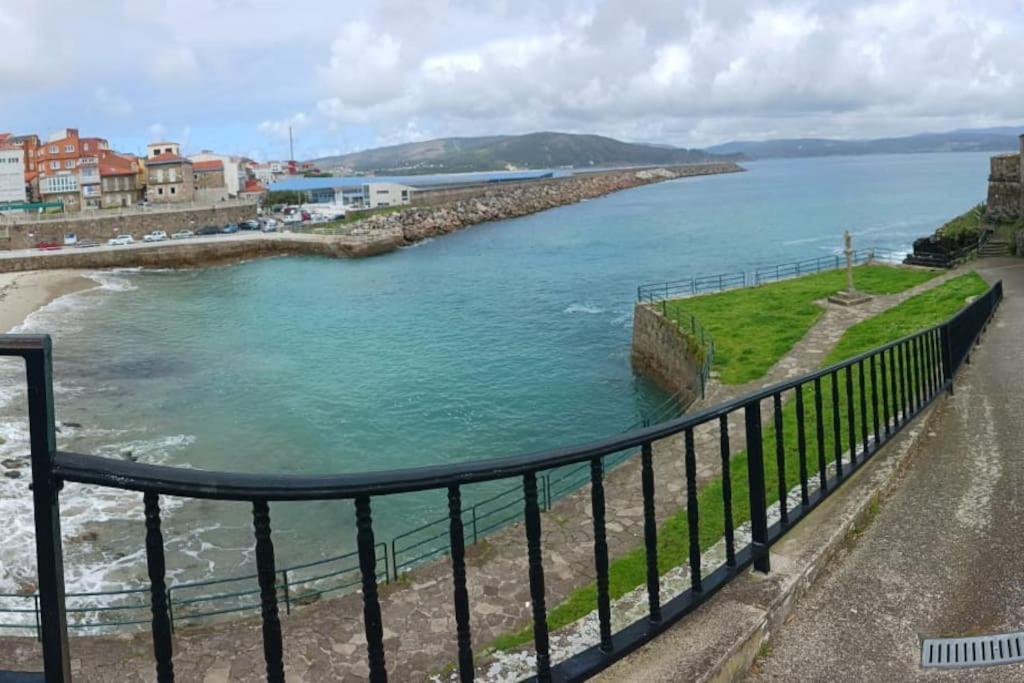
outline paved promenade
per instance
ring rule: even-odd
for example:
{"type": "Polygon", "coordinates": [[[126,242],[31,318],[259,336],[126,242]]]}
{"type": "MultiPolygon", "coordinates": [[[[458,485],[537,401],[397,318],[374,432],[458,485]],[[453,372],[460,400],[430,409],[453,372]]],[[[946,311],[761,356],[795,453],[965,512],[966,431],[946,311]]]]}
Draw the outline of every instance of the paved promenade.
{"type": "Polygon", "coordinates": [[[921,670],[920,637],[981,635],[1024,629],[1024,565],[1021,561],[1021,530],[1024,523],[1024,260],[1003,258],[977,261],[977,269],[990,283],[1002,278],[1007,296],[993,325],[956,382],[954,396],[939,404],[911,459],[903,480],[860,537],[845,549],[797,606],[794,619],[772,638],[770,650],[749,675],[752,680],[793,681],[1024,680],[1024,664],[961,670],[921,670]]]}
{"type": "MultiPolygon", "coordinates": [[[[448,562],[441,561],[415,569],[401,585],[385,588],[381,598],[388,669],[395,680],[422,680],[455,660],[454,623],[448,562]]],[[[361,680],[366,674],[360,595],[352,595],[315,604],[282,618],[287,673],[290,680],[361,680]]],[[[518,524],[469,549],[468,581],[475,651],[479,654],[492,639],[531,622],[524,531],[518,524]]],[[[262,680],[262,649],[258,620],[247,619],[191,630],[179,630],[175,639],[175,665],[181,681],[262,680]]],[[[574,590],[594,577],[589,494],[582,492],[558,503],[543,519],[543,546],[549,609],[574,590]]],[[[867,305],[853,309],[830,308],[805,338],[759,382],[738,386],[715,386],[707,401],[719,402],[784,378],[819,367],[825,355],[847,327],[938,284],[954,274],[946,274],[900,295],[877,297],[867,305]]],[[[79,681],[152,680],[151,643],[147,632],[132,636],[74,638],[70,650],[79,681]]],[[[630,461],[609,475],[606,485],[609,551],[613,557],[642,544],[642,513],[638,462],[630,461]]],[[[667,439],[654,445],[659,520],[663,520],[685,504],[680,440],[667,439]]],[[[0,668],[37,668],[40,648],[32,639],[0,639],[0,668]]],[[[718,427],[695,429],[699,481],[718,475],[718,427]]],[[[731,438],[733,451],[744,448],[741,425],[735,423],[731,438]]]]}

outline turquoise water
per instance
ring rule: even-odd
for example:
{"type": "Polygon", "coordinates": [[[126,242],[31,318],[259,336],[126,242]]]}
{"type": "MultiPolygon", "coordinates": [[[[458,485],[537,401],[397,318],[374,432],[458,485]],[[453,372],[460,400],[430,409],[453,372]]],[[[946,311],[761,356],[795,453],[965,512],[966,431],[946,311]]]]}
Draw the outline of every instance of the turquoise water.
{"type": "MultiPolygon", "coordinates": [[[[667,397],[628,367],[631,312],[637,284],[718,272],[833,253],[845,228],[853,232],[857,246],[908,248],[913,239],[984,199],[988,156],[975,154],[935,154],[751,162],[747,173],[694,178],[656,184],[510,221],[486,224],[380,257],[357,261],[281,258],[205,270],[97,273],[99,289],[62,299],[28,319],[24,329],[54,334],[59,419],[81,425],[62,429],[60,446],[119,456],[129,450],[139,461],[249,472],[353,472],[459,461],[542,449],[619,432],[655,410],[667,397]]],[[[143,575],[141,505],[137,497],[69,485],[63,510],[72,585],[78,588],[110,587],[143,575]]],[[[249,513],[245,506],[170,500],[166,517],[172,570],[177,578],[229,574],[251,567],[249,513]]],[[[280,504],[272,509],[279,564],[311,560],[353,548],[350,503],[280,504]]],[[[0,591],[32,574],[30,510],[23,480],[0,481],[0,513],[12,521],[12,543],[5,544],[0,591]]],[[[443,502],[435,496],[409,495],[378,502],[375,512],[380,541],[443,512],[443,502]]],[[[27,444],[13,369],[7,367],[0,388],[7,395],[0,456],[23,453],[27,444]]],[[[484,487],[464,493],[469,501],[495,489],[484,487]]]]}

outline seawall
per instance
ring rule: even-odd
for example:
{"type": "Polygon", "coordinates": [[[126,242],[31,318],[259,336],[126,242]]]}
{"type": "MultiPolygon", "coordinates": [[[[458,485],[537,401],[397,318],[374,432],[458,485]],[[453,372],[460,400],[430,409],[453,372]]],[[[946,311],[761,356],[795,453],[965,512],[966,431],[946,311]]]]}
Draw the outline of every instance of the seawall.
{"type": "Polygon", "coordinates": [[[103,243],[115,236],[128,234],[138,241],[144,235],[155,230],[163,230],[170,234],[179,230],[196,230],[208,225],[222,226],[228,223],[236,223],[256,217],[256,203],[230,203],[221,206],[179,208],[163,207],[146,210],[133,210],[125,213],[100,210],[60,217],[19,220],[15,217],[0,222],[0,248],[13,250],[30,248],[42,241],[63,244],[65,234],[74,233],[81,240],[89,240],[103,243]]]}
{"type": "Polygon", "coordinates": [[[665,391],[676,396],[680,406],[688,406],[701,397],[701,378],[702,356],[699,348],[681,331],[676,323],[666,318],[655,308],[648,304],[637,303],[634,310],[631,362],[633,370],[649,378],[665,391]]]}

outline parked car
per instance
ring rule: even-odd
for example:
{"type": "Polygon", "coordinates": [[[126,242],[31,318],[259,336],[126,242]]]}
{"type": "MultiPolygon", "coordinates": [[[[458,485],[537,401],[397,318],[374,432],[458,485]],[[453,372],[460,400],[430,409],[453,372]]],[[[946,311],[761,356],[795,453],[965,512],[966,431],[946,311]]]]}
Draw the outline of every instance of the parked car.
{"type": "Polygon", "coordinates": [[[221,233],[221,227],[214,225],[210,225],[202,227],[198,230],[196,234],[201,235],[215,235],[221,233]]]}
{"type": "Polygon", "coordinates": [[[58,250],[62,248],[61,244],[57,242],[47,241],[40,241],[35,244],[34,247],[41,250],[58,250]]]}
{"type": "Polygon", "coordinates": [[[273,218],[261,221],[261,231],[265,233],[273,232],[277,231],[278,222],[273,218]]]}
{"type": "Polygon", "coordinates": [[[120,235],[109,240],[108,240],[107,244],[111,246],[123,246],[130,245],[134,244],[134,240],[130,234],[126,234],[124,235],[120,235]]]}
{"type": "Polygon", "coordinates": [[[76,248],[89,248],[101,246],[98,242],[90,240],[78,240],[75,245],[76,248]]]}
{"type": "Polygon", "coordinates": [[[239,229],[244,230],[259,230],[261,226],[258,220],[247,220],[238,224],[239,229]]]}
{"type": "Polygon", "coordinates": [[[303,222],[302,216],[298,213],[293,213],[285,216],[283,219],[283,224],[295,224],[303,222]]]}
{"type": "Polygon", "coordinates": [[[193,232],[189,230],[180,230],[172,234],[171,239],[174,240],[186,239],[190,238],[194,236],[193,232]]]}
{"type": "Polygon", "coordinates": [[[222,233],[227,234],[233,234],[239,232],[239,226],[235,224],[231,223],[224,226],[222,233]]]}
{"type": "Polygon", "coordinates": [[[158,230],[152,232],[148,234],[143,237],[143,242],[158,242],[165,241],[169,238],[166,232],[162,230],[158,230]]]}
{"type": "Polygon", "coordinates": [[[311,215],[308,211],[302,210],[300,213],[301,219],[303,222],[311,220],[311,215]]]}

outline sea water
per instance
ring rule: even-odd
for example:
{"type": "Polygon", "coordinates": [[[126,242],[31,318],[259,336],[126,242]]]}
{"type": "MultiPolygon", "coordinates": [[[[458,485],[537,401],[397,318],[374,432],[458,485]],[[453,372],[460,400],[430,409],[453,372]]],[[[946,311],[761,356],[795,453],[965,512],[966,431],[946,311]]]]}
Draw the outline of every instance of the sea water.
{"type": "MultiPolygon", "coordinates": [[[[691,178],[651,185],[513,220],[489,223],[368,260],[278,258],[209,269],[158,271],[119,270],[91,274],[97,288],[60,299],[32,315],[18,331],[53,334],[59,447],[148,463],[260,473],[350,473],[455,462],[528,452],[604,437],[658,413],[668,397],[629,367],[630,324],[636,285],[835,253],[847,228],[855,235],[855,246],[907,249],[915,239],[985,198],[987,154],[930,154],[747,162],[747,173],[691,178]]],[[[141,495],[68,484],[61,497],[69,590],[94,590],[141,584],[145,575],[141,495]]],[[[169,570],[174,581],[244,573],[253,570],[251,512],[245,504],[163,499],[169,570]]],[[[355,547],[351,502],[273,504],[272,521],[279,566],[335,555],[355,547]]],[[[0,515],[5,521],[5,538],[0,547],[0,592],[26,589],[35,581],[31,499],[25,467],[21,479],[0,478],[0,515]]],[[[7,362],[0,369],[0,458],[20,457],[28,449],[22,370],[7,362]]],[[[382,542],[421,522],[443,517],[447,505],[441,495],[409,494],[374,501],[375,531],[382,542]]],[[[482,485],[463,492],[467,504],[501,489],[482,485]]]]}

